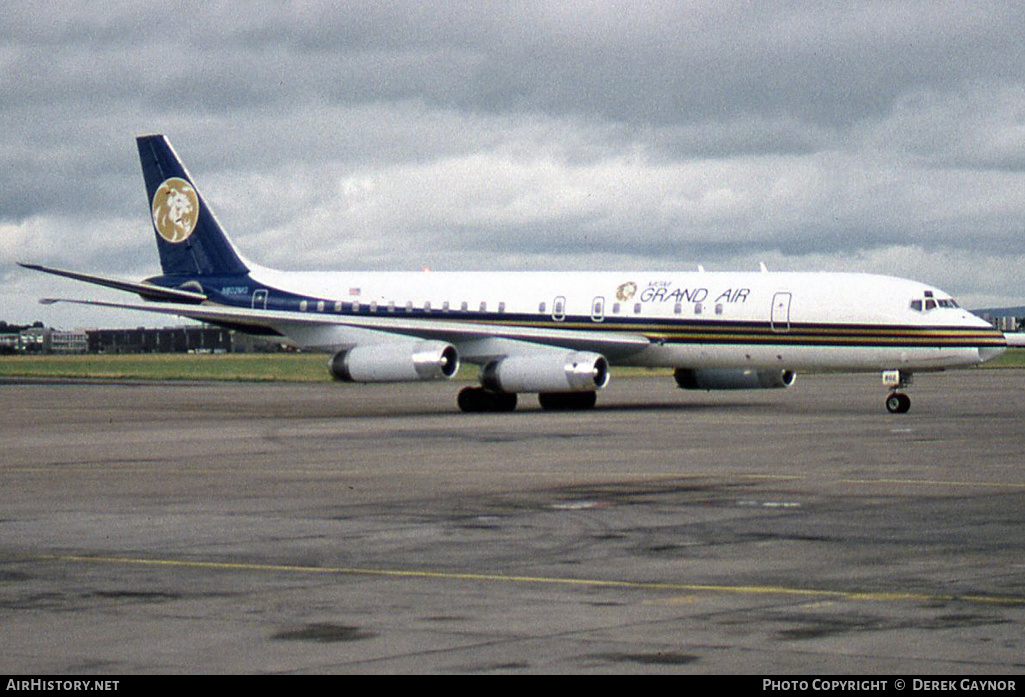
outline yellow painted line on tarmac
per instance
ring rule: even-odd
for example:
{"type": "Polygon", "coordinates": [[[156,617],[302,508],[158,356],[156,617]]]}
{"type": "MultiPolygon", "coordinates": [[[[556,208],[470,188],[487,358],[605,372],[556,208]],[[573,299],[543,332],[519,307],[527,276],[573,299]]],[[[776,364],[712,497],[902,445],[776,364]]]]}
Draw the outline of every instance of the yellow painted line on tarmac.
{"type": "Polygon", "coordinates": [[[866,485],[880,485],[935,486],[966,487],[1003,488],[1025,489],[1025,483],[1013,482],[967,481],[945,480],[894,479],[841,479],[836,482],[843,484],[866,485]]]}
{"type": "Polygon", "coordinates": [[[773,595],[825,599],[881,602],[965,602],[1001,605],[1025,605],[1025,596],[948,595],[894,591],[854,591],[811,589],[769,585],[742,585],[696,584],[514,575],[362,568],[358,567],[322,567],[291,565],[136,558],[128,557],[73,555],[52,555],[38,558],[44,560],[68,563],[97,563],[216,570],[387,577],[405,579],[427,579],[616,589],[665,591],[730,595],[773,595]]]}

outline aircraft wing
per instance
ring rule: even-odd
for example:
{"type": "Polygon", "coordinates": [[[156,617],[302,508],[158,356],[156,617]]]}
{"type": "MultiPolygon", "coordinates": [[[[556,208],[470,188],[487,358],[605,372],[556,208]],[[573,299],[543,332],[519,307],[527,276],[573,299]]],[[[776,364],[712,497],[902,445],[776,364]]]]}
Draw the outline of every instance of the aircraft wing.
{"type": "Polygon", "coordinates": [[[18,262],[22,267],[93,284],[139,294],[145,300],[185,303],[199,303],[207,300],[207,295],[191,291],[161,287],[153,284],[90,274],[34,264],[30,264],[18,262]]]}
{"type": "Polygon", "coordinates": [[[634,353],[650,345],[650,339],[639,334],[619,332],[599,332],[533,327],[487,321],[477,322],[431,319],[307,313],[233,307],[210,304],[197,305],[177,303],[144,304],[72,299],[46,299],[39,301],[46,304],[62,302],[161,313],[250,331],[263,330],[287,336],[294,334],[297,328],[350,327],[415,338],[440,340],[455,343],[491,338],[501,338],[572,349],[622,353],[634,353]]]}

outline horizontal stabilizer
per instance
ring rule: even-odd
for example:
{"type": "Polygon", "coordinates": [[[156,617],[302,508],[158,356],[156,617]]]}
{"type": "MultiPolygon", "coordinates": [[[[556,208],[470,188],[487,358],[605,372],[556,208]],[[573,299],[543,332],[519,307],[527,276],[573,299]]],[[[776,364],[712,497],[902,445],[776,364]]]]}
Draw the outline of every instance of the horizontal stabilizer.
{"type": "Polygon", "coordinates": [[[143,282],[138,282],[83,273],[33,264],[18,263],[25,268],[111,288],[139,294],[144,300],[198,304],[207,300],[207,296],[202,293],[177,289],[166,288],[143,282]]]}

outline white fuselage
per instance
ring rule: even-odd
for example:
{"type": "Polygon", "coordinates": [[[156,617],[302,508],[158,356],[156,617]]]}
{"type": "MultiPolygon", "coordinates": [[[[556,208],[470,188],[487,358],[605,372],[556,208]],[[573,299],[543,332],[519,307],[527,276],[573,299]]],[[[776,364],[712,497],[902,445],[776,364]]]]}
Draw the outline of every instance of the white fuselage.
{"type": "MultiPolygon", "coordinates": [[[[413,272],[295,273],[256,268],[251,273],[255,305],[261,284],[296,294],[298,313],[357,314],[381,318],[381,326],[406,318],[451,323],[488,323],[548,331],[567,330],[600,334],[643,334],[651,343],[641,349],[610,347],[605,353],[612,364],[626,365],[707,368],[743,367],[788,369],[903,370],[939,369],[977,364],[1003,352],[1002,338],[988,323],[957,306],[947,294],[926,284],[886,276],[842,273],[584,272],[413,272]]],[[[468,342],[459,349],[465,361],[480,362],[493,350],[477,349],[479,342],[468,342]]],[[[334,343],[346,344],[344,330],[338,330],[334,343]]]]}

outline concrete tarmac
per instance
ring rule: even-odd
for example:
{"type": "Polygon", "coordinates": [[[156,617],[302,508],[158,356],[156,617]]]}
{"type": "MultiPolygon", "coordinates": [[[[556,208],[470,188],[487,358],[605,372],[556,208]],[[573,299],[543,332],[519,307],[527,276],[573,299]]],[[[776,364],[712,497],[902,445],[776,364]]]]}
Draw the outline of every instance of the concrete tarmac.
{"type": "Polygon", "coordinates": [[[513,414],[459,414],[454,403],[460,383],[379,386],[0,380],[0,674],[282,673],[676,673],[948,675],[1022,673],[1025,664],[1025,370],[975,370],[916,376],[909,415],[888,415],[879,376],[800,376],[791,390],[709,393],[680,391],[669,377],[615,379],[590,413],[542,413],[531,396],[513,414]]]}

